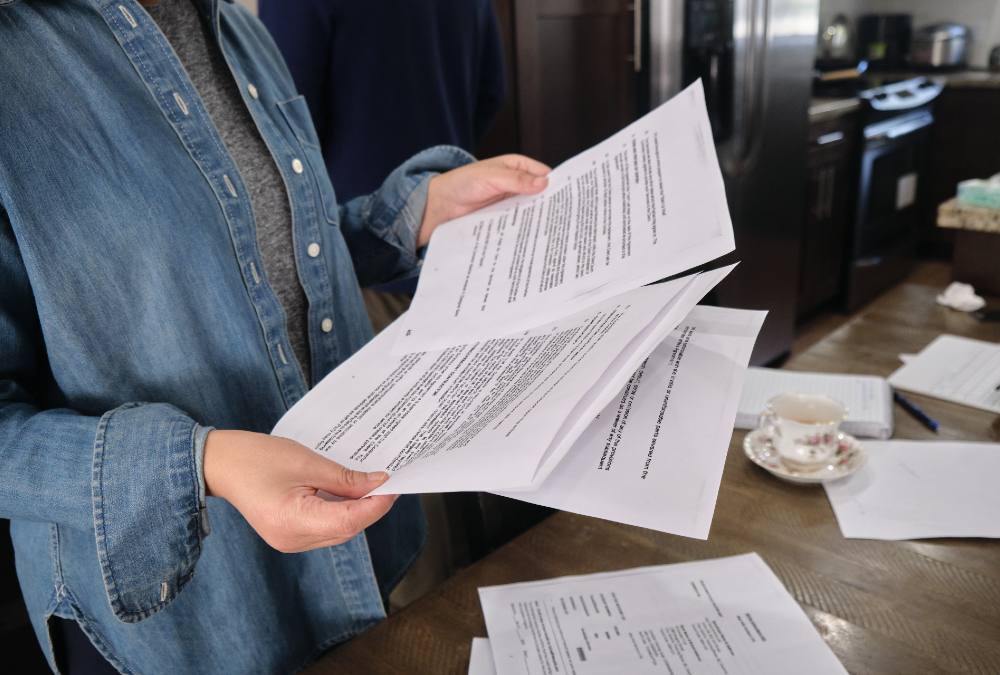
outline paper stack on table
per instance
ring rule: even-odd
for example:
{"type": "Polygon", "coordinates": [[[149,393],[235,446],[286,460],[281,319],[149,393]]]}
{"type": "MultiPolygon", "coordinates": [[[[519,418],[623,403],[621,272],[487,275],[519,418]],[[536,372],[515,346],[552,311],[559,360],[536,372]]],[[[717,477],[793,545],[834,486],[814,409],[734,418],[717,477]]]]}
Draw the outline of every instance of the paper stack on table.
{"type": "Polygon", "coordinates": [[[470,656],[469,675],[496,675],[490,644],[488,638],[474,638],[471,645],[470,656]]]}
{"type": "Polygon", "coordinates": [[[732,231],[700,85],[696,85],[611,139],[561,166],[548,190],[531,204],[517,199],[441,227],[433,237],[413,308],[319,383],[278,422],[272,433],[297,441],[350,468],[392,474],[375,494],[487,490],[572,511],[691,536],[707,537],[746,366],[765,313],[694,306],[731,270],[731,266],[648,286],[639,285],[703,263],[732,249],[732,231]],[[534,208],[538,216],[516,216],[534,208]]]}
{"type": "Polygon", "coordinates": [[[895,540],[941,537],[1000,537],[1000,495],[996,479],[1000,474],[1000,444],[951,442],[890,441],[865,443],[869,454],[868,463],[850,478],[823,484],[844,537],[895,540]]]}
{"type": "Polygon", "coordinates": [[[844,675],[846,671],[780,581],[756,553],[731,557],[483,588],[479,589],[489,640],[475,639],[469,675],[546,675],[557,672],[584,675],[663,673],[750,675],[844,675]],[[493,662],[486,661],[488,647],[493,662]]]}
{"type": "Polygon", "coordinates": [[[903,366],[889,377],[889,383],[896,388],[1000,414],[1000,344],[951,335],[940,335],[917,355],[906,360],[903,366]]]}

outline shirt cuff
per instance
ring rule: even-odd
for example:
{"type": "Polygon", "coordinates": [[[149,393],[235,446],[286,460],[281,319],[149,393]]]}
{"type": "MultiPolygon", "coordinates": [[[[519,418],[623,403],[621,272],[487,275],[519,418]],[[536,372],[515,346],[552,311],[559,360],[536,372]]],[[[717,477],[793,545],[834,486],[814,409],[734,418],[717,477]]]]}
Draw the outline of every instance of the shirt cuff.
{"type": "Polygon", "coordinates": [[[210,428],[199,425],[177,408],[166,404],[129,403],[109,412],[100,419],[95,440],[91,488],[98,558],[109,603],[116,617],[123,622],[139,622],[168,605],[192,577],[208,529],[203,470],[204,443],[210,428]]]}
{"type": "Polygon", "coordinates": [[[475,161],[474,157],[462,149],[452,146],[434,146],[413,156],[396,169],[383,186],[379,199],[371,214],[373,222],[378,223],[391,214],[391,223],[389,228],[401,248],[416,256],[418,235],[426,208],[430,180],[439,174],[475,161]],[[397,193],[394,200],[391,196],[393,192],[397,193]]]}
{"type": "Polygon", "coordinates": [[[417,248],[420,230],[423,224],[423,217],[426,210],[430,181],[436,174],[426,176],[411,193],[407,199],[402,210],[401,215],[406,232],[404,236],[404,243],[409,250],[417,254],[426,247],[417,248]]]}

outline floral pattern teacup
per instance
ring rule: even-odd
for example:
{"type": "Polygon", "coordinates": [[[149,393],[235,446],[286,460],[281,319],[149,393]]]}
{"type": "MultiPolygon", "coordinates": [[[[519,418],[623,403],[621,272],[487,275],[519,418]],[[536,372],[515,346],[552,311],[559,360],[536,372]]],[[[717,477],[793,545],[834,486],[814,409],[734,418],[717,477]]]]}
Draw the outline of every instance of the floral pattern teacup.
{"type": "Polygon", "coordinates": [[[809,471],[830,462],[836,454],[839,436],[838,431],[840,425],[847,416],[847,410],[843,404],[825,395],[792,392],[780,394],[770,399],[761,418],[761,426],[770,438],[772,444],[783,463],[791,469],[809,471]]]}

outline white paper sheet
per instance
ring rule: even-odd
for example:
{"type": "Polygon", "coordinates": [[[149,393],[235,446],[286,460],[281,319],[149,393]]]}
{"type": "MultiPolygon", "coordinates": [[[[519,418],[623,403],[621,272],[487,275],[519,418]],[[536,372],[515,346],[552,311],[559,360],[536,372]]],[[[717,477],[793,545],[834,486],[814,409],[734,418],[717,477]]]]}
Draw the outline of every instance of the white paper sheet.
{"type": "Polygon", "coordinates": [[[854,436],[887,439],[892,436],[893,424],[892,391],[883,377],[800,372],[765,368],[749,368],[736,420],[736,427],[742,429],[753,429],[758,426],[759,418],[769,399],[783,392],[793,392],[825,394],[843,403],[848,408],[848,416],[841,428],[854,436]]]}
{"type": "Polygon", "coordinates": [[[468,675],[496,675],[490,644],[488,638],[477,638],[472,640],[468,675]]]}
{"type": "Polygon", "coordinates": [[[559,509],[691,537],[707,539],[746,367],[766,312],[700,306],[693,309],[673,333],[644,361],[617,395],[590,425],[540,487],[526,492],[503,492],[506,496],[559,509]]]}
{"type": "Polygon", "coordinates": [[[1000,391],[996,390],[1000,382],[1000,344],[991,343],[952,335],[941,335],[889,377],[889,383],[896,388],[929,396],[1000,414],[1000,391]]]}
{"type": "Polygon", "coordinates": [[[889,441],[864,443],[869,455],[868,462],[855,474],[842,480],[823,484],[844,537],[896,540],[938,537],[1000,537],[1000,492],[997,488],[997,478],[1000,474],[1000,444],[947,442],[889,441]]]}
{"type": "Polygon", "coordinates": [[[392,476],[375,494],[511,489],[539,483],[644,359],[732,267],[728,267],[635,290],[521,335],[438,351],[397,356],[390,353],[399,322],[395,323],[324,379],[279,420],[272,434],[291,438],[348,467],[366,471],[387,470],[392,476]]]}
{"type": "Polygon", "coordinates": [[[513,198],[440,226],[432,237],[411,309],[403,319],[394,353],[434,350],[523,331],[574,313],[620,293],[688,270],[734,250],[734,237],[700,80],[666,103],[612,137],[568,161],[552,172],[549,187],[541,195],[513,198]]]}
{"type": "Polygon", "coordinates": [[[786,589],[758,555],[750,554],[726,558],[483,588],[479,592],[498,675],[548,675],[552,673],[599,675],[685,673],[689,675],[842,675],[847,673],[786,589]]]}

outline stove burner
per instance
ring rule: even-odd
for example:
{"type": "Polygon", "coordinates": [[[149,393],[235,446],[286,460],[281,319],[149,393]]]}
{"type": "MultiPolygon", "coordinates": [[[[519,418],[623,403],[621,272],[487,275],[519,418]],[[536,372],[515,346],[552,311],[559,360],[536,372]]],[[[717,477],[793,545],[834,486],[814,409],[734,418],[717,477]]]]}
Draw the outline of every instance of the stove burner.
{"type": "Polygon", "coordinates": [[[891,112],[911,110],[926,105],[936,98],[943,89],[943,82],[922,77],[916,77],[892,82],[882,83],[877,86],[860,91],[859,96],[872,110],[880,112],[891,112]]]}

